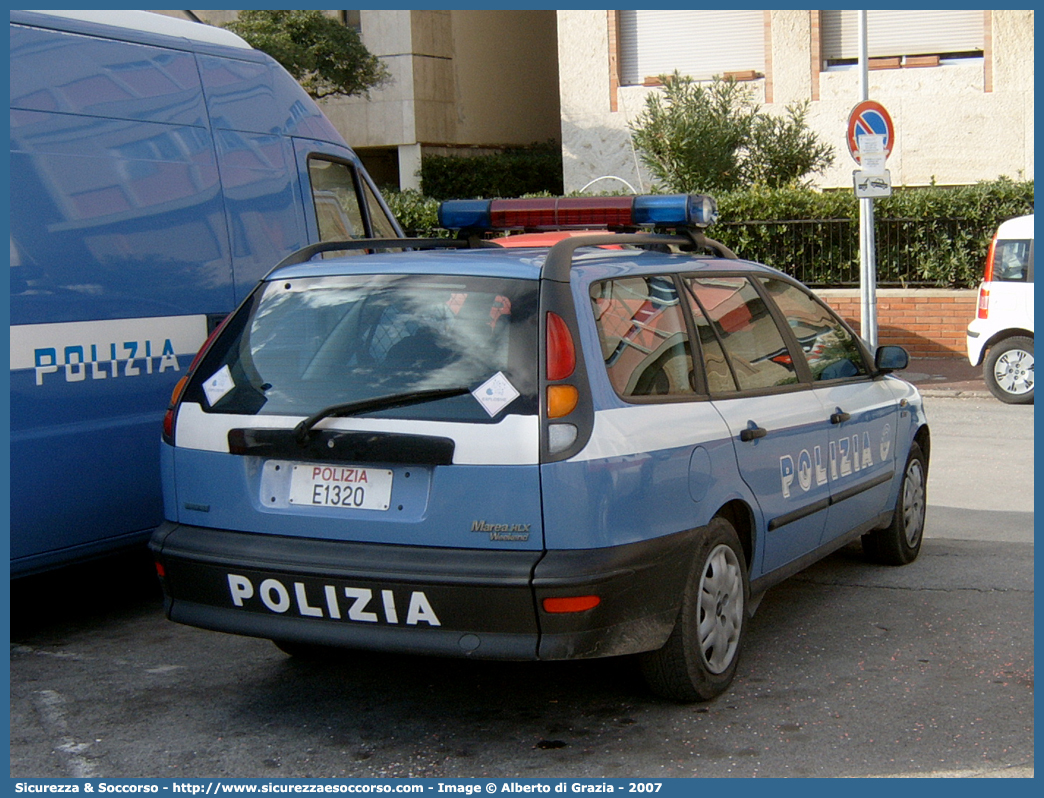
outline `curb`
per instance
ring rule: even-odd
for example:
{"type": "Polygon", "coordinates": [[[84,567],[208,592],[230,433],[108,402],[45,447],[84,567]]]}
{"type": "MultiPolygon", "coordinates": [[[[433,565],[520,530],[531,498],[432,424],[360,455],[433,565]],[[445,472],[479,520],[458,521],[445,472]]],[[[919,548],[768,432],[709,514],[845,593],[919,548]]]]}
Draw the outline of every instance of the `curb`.
{"type": "Polygon", "coordinates": [[[952,390],[936,388],[930,389],[917,388],[922,397],[937,398],[992,398],[992,394],[987,391],[979,390],[952,390]]]}

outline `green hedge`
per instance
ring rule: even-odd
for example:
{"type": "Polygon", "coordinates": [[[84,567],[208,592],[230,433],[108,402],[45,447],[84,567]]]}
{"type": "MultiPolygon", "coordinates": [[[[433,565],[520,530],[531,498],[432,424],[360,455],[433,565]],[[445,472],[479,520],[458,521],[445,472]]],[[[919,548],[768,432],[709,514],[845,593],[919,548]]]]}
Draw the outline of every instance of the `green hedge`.
{"type": "MultiPolygon", "coordinates": [[[[891,198],[874,200],[877,275],[878,285],[924,285],[959,288],[975,286],[980,278],[989,242],[998,224],[1005,219],[1033,212],[1034,183],[1001,179],[969,186],[949,187],[896,188],[891,198]]],[[[818,192],[802,189],[756,189],[719,196],[720,221],[711,234],[745,258],[775,266],[812,285],[827,286],[859,284],[859,204],[851,190],[818,192]]]]}
{"type": "Polygon", "coordinates": [[[425,196],[420,192],[410,189],[398,191],[387,188],[381,191],[385,201],[408,237],[425,237],[438,234],[445,231],[437,230],[438,225],[437,212],[439,200],[425,196]]]}
{"type": "Polygon", "coordinates": [[[422,158],[421,183],[423,195],[437,199],[514,197],[536,193],[562,194],[563,188],[561,147],[552,141],[535,143],[527,147],[510,148],[495,154],[472,156],[443,156],[427,155],[422,158]]]}
{"type": "MultiPolygon", "coordinates": [[[[950,187],[896,188],[891,198],[874,201],[879,285],[929,285],[943,287],[974,287],[980,278],[989,241],[998,224],[1008,218],[1033,212],[1034,183],[1002,179],[970,186],[950,187]]],[[[859,281],[858,203],[852,190],[819,192],[806,189],[755,189],[718,196],[720,220],[710,231],[711,236],[733,248],[741,257],[773,265],[814,286],[857,285],[859,281]]],[[[393,212],[410,235],[430,235],[436,230],[438,201],[414,191],[384,193],[393,212]]]]}

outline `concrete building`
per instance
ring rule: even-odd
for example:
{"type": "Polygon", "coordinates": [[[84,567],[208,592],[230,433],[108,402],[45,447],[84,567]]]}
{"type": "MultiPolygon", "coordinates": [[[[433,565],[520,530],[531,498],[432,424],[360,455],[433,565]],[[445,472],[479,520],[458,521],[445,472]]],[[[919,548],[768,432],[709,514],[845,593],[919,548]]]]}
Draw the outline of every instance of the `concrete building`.
{"type": "MultiPolygon", "coordinates": [[[[379,185],[418,189],[421,158],[426,153],[487,152],[506,147],[560,139],[559,83],[556,53],[556,15],[554,11],[420,10],[362,10],[325,12],[359,28],[364,45],[387,65],[393,81],[364,98],[335,98],[319,101],[324,111],[357,153],[379,185]]],[[[158,11],[158,13],[221,25],[236,18],[238,11],[158,11]]]]}
{"type": "MultiPolygon", "coordinates": [[[[639,11],[571,10],[558,12],[558,47],[565,190],[576,190],[598,177],[612,175],[643,191],[652,181],[631,144],[628,127],[643,109],[646,95],[655,89],[656,76],[678,70],[699,80],[726,74],[749,82],[766,111],[782,112],[788,104],[809,100],[809,126],[837,149],[834,167],[814,180],[819,187],[851,187],[854,165],[846,144],[848,115],[861,98],[855,11],[639,11]]],[[[870,97],[888,108],[896,128],[896,140],[887,164],[894,185],[965,184],[1005,175],[1017,180],[1034,178],[1034,11],[869,11],[870,97]]]]}

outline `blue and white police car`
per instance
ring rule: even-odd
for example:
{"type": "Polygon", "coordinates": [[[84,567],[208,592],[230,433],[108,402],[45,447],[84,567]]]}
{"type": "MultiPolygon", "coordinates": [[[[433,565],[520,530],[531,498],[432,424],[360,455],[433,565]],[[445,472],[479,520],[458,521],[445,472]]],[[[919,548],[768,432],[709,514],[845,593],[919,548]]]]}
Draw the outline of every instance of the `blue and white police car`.
{"type": "Polygon", "coordinates": [[[726,689],[736,671],[747,621],[765,589],[855,539],[874,561],[903,565],[918,556],[924,525],[930,435],[918,391],[890,373],[907,365],[905,350],[885,346],[871,354],[852,330],[806,288],[779,271],[741,259],[703,233],[717,212],[708,196],[659,196],[450,202],[440,208],[442,225],[461,232],[456,239],[354,241],[314,245],[280,264],[210,338],[176,391],[163,425],[162,464],[166,522],[151,540],[172,621],[273,640],[290,654],[318,646],[517,660],[549,660],[637,654],[652,690],[676,700],[707,700],[726,689]],[[547,248],[502,248],[481,239],[488,229],[591,228],[600,224],[607,232],[567,237],[547,248]]]}

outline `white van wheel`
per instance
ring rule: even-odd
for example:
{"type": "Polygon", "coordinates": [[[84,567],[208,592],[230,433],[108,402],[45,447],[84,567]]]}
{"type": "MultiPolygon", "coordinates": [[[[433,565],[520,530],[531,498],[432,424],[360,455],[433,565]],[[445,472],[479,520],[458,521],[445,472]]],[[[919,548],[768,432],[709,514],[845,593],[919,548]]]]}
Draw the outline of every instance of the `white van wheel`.
{"type": "Polygon", "coordinates": [[[1034,384],[1034,339],[1023,336],[1014,336],[1003,340],[991,348],[984,364],[984,378],[987,386],[993,395],[1005,403],[1018,404],[1033,404],[1034,384]]]}

